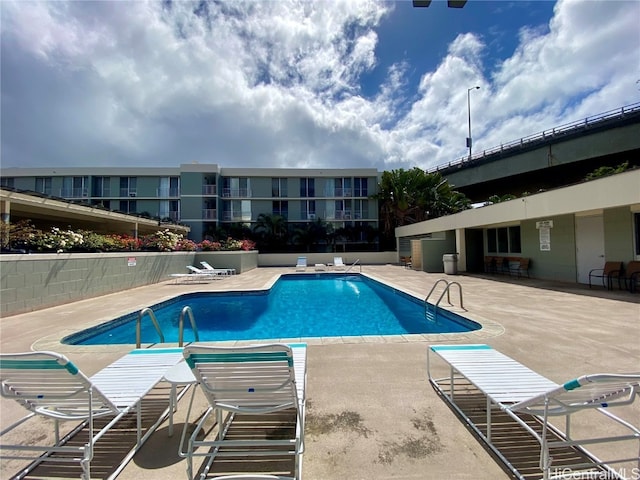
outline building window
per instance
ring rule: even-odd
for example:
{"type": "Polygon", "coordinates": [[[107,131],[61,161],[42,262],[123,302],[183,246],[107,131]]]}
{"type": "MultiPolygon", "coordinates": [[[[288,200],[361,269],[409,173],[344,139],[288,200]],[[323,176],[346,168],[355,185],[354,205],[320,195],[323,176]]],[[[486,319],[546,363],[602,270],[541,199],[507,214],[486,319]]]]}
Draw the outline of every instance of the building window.
{"type": "Polygon", "coordinates": [[[368,197],[368,178],[354,178],[354,192],[353,192],[355,197],[368,197]]]}
{"type": "Polygon", "coordinates": [[[120,197],[133,197],[137,196],[137,177],[120,177],[120,197]]]}
{"type": "Polygon", "coordinates": [[[216,181],[216,177],[212,175],[211,176],[207,176],[203,177],[203,187],[202,191],[203,195],[217,195],[216,181]]]}
{"type": "Polygon", "coordinates": [[[111,196],[110,191],[110,177],[97,177],[92,177],[92,197],[107,197],[111,196]]]}
{"type": "Polygon", "coordinates": [[[119,206],[120,206],[119,210],[122,212],[127,213],[136,213],[137,211],[137,202],[134,200],[124,200],[119,202],[119,206]]]}
{"type": "Polygon", "coordinates": [[[250,184],[249,179],[245,177],[237,178],[233,178],[225,177],[223,180],[223,197],[250,197],[250,184]]]}
{"type": "Polygon", "coordinates": [[[351,187],[352,183],[351,178],[336,178],[328,182],[328,188],[325,196],[348,197],[352,196],[352,189],[351,187]]]}
{"type": "Polygon", "coordinates": [[[505,227],[494,229],[487,229],[487,249],[488,253],[500,253],[504,254],[517,253],[521,253],[521,241],[520,226],[514,226],[510,227],[505,227]]]}
{"type": "Polygon", "coordinates": [[[301,202],[301,212],[302,220],[316,220],[316,204],[315,200],[307,200],[301,202]]]}
{"type": "Polygon", "coordinates": [[[272,197],[280,197],[280,198],[288,196],[287,185],[287,178],[272,178],[272,197]]]}
{"type": "Polygon", "coordinates": [[[4,187],[13,188],[15,183],[15,178],[13,177],[0,177],[0,186],[4,187]]]}
{"type": "Polygon", "coordinates": [[[47,195],[51,195],[52,181],[52,177],[36,177],[36,186],[35,188],[36,192],[47,195]]]}
{"type": "Polygon", "coordinates": [[[315,183],[314,178],[300,178],[300,197],[315,197],[315,183]]]}
{"type": "Polygon", "coordinates": [[[368,210],[368,200],[353,200],[354,204],[353,219],[365,219],[369,217],[368,210]]]}
{"type": "Polygon", "coordinates": [[[223,220],[237,222],[251,222],[251,200],[232,200],[223,202],[223,220]]]}
{"type": "Polygon", "coordinates": [[[510,253],[521,253],[521,239],[520,226],[516,227],[508,227],[509,241],[509,249],[510,253]]]}
{"type": "Polygon", "coordinates": [[[179,177],[159,177],[159,187],[157,193],[157,197],[163,198],[170,197],[176,197],[180,196],[179,187],[179,177]]]}
{"type": "Polygon", "coordinates": [[[63,185],[61,193],[61,196],[65,198],[79,198],[88,196],[88,177],[63,177],[63,185]]]}
{"type": "Polygon", "coordinates": [[[273,201],[272,204],[272,214],[282,216],[285,220],[288,219],[288,201],[273,201]]]}

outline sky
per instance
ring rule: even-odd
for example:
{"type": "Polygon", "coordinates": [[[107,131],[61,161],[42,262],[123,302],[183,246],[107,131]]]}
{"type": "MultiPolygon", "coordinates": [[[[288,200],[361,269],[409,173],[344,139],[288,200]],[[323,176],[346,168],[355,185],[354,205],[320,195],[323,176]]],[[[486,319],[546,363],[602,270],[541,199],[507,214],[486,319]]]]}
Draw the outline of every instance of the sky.
{"type": "Polygon", "coordinates": [[[0,165],[4,167],[89,167],[104,166],[171,167],[193,163],[245,168],[375,168],[381,171],[418,167],[427,170],[466,157],[470,114],[474,154],[551,128],[640,102],[640,0],[468,1],[463,9],[448,8],[445,1],[434,0],[429,8],[415,8],[410,1],[341,0],[163,1],[57,1],[43,2],[0,0],[0,88],[0,165]]]}

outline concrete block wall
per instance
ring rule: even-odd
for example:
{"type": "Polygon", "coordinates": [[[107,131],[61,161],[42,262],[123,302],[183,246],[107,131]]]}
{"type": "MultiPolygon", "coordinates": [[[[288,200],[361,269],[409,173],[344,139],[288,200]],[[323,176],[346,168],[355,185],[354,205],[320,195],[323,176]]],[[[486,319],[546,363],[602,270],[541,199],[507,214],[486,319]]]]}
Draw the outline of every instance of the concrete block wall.
{"type": "Polygon", "coordinates": [[[257,268],[259,255],[257,251],[218,251],[214,252],[203,251],[195,253],[194,266],[201,268],[200,262],[205,261],[215,268],[234,268],[238,274],[257,268]]]}
{"type": "MultiPolygon", "coordinates": [[[[239,274],[261,266],[295,266],[298,254],[260,254],[256,251],[248,252],[166,252],[91,253],[33,254],[16,255],[12,254],[0,254],[0,318],[72,302],[167,280],[170,273],[188,273],[186,265],[198,266],[201,260],[207,261],[216,268],[235,268],[239,274]]],[[[349,266],[359,258],[360,265],[398,263],[397,252],[351,252],[340,255],[349,266]]],[[[334,254],[306,254],[309,265],[333,262],[334,254]]]]}
{"type": "Polygon", "coordinates": [[[399,262],[399,257],[397,252],[393,251],[387,252],[362,252],[330,253],[302,253],[264,254],[260,254],[258,258],[258,267],[295,267],[298,256],[306,256],[308,265],[312,267],[315,263],[331,264],[336,256],[341,256],[345,264],[349,266],[359,259],[359,265],[373,265],[396,264],[399,262]]]}
{"type": "Polygon", "coordinates": [[[80,253],[5,255],[0,255],[0,316],[7,316],[94,297],[167,280],[170,273],[187,273],[186,266],[194,262],[195,252],[131,252],[127,253],[80,253]]]}

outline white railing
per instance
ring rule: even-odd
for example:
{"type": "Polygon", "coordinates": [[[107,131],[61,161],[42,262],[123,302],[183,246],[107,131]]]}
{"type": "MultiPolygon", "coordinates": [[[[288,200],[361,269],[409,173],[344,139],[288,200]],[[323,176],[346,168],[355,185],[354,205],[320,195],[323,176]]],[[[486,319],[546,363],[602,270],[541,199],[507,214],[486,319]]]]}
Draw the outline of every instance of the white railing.
{"type": "Polygon", "coordinates": [[[214,184],[206,184],[202,186],[202,194],[205,195],[209,195],[213,196],[217,195],[217,186],[214,184]]]}

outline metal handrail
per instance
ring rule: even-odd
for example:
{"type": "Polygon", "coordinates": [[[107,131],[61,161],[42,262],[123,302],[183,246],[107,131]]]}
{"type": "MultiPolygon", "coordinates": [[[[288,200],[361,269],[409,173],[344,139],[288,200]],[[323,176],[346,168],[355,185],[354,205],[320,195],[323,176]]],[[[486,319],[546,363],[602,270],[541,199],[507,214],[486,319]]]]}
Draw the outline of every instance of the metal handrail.
{"type": "Polygon", "coordinates": [[[150,307],[144,307],[138,314],[138,318],[136,324],[136,348],[141,348],[141,322],[142,318],[145,314],[149,315],[155,328],[159,335],[160,339],[160,343],[164,343],[164,336],[162,332],[156,317],[153,311],[150,307]]]}
{"type": "Polygon", "coordinates": [[[179,325],[178,346],[181,347],[183,346],[184,319],[185,314],[189,315],[191,326],[194,333],[195,342],[199,342],[199,336],[194,317],[192,310],[189,306],[184,306],[180,314],[179,321],[179,325]]]}
{"type": "Polygon", "coordinates": [[[455,281],[450,281],[452,282],[448,282],[447,286],[435,305],[437,307],[442,299],[444,295],[445,291],[447,294],[447,300],[449,304],[449,305],[453,305],[450,301],[449,291],[451,286],[453,285],[457,285],[459,289],[460,308],[464,309],[463,303],[462,288],[459,282],[455,281]]]}
{"type": "Polygon", "coordinates": [[[427,170],[428,174],[466,163],[470,161],[515,148],[519,148],[562,135],[585,128],[592,127],[600,123],[606,122],[613,119],[620,118],[640,110],[640,102],[639,102],[608,111],[580,120],[572,122],[517,139],[488,149],[469,158],[468,155],[452,161],[437,166],[427,170]]]}
{"type": "MultiPolygon", "coordinates": [[[[354,263],[350,265],[344,273],[346,274],[347,273],[357,264],[359,264],[360,260],[361,259],[357,259],[354,263]]],[[[360,273],[362,272],[361,267],[361,265],[359,265],[360,267],[360,273]]]]}
{"type": "MultiPolygon", "coordinates": [[[[424,301],[427,302],[429,298],[435,289],[437,285],[441,282],[443,282],[447,284],[449,283],[447,279],[441,278],[436,281],[432,287],[429,293],[426,297],[424,301]]],[[[448,288],[445,287],[445,291],[447,291],[448,293],[448,288]]]]}
{"type": "Polygon", "coordinates": [[[453,305],[450,300],[450,289],[452,285],[457,285],[459,289],[460,308],[464,309],[463,301],[462,288],[459,282],[455,281],[450,282],[446,279],[442,278],[435,282],[430,291],[426,297],[424,301],[424,314],[426,319],[429,307],[428,300],[438,284],[441,282],[443,282],[447,285],[434,305],[434,321],[437,317],[437,308],[446,293],[447,295],[447,301],[451,307],[453,305]]]}

